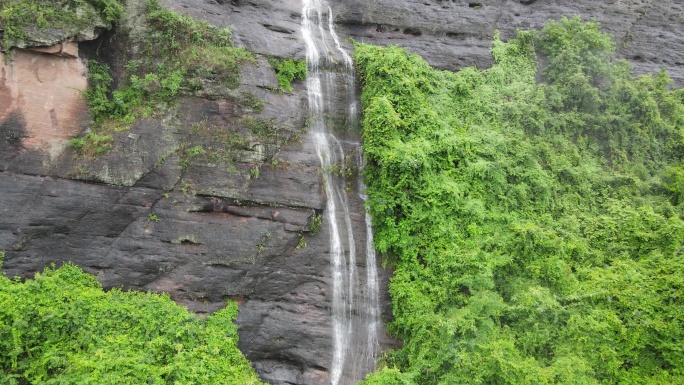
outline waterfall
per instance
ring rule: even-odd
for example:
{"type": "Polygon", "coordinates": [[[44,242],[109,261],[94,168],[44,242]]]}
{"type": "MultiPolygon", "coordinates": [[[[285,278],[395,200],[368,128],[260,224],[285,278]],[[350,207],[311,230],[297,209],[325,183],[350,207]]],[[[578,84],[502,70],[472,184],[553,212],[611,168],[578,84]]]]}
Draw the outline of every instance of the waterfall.
{"type": "Polygon", "coordinates": [[[375,361],[379,348],[377,332],[379,323],[378,276],[369,214],[365,213],[365,225],[360,229],[354,227],[349,207],[351,199],[357,199],[363,205],[367,199],[360,172],[357,183],[358,197],[348,195],[346,170],[350,163],[349,153],[357,154],[355,161],[360,170],[363,164],[359,140],[341,140],[335,134],[352,136],[355,130],[358,138],[354,71],[352,59],[342,46],[334,28],[332,10],[323,0],[303,0],[301,30],[306,47],[306,58],[309,74],[306,81],[311,123],[310,127],[323,173],[323,183],[326,196],[325,218],[330,235],[330,256],[332,284],[332,320],[333,348],[329,382],[333,385],[353,384],[363,379],[366,373],[375,369],[375,361]],[[359,277],[357,265],[364,266],[357,258],[355,233],[366,237],[365,258],[365,276],[359,277]],[[330,118],[339,108],[340,98],[344,102],[345,124],[332,124],[330,118]],[[342,59],[342,66],[336,57],[342,59]]]}

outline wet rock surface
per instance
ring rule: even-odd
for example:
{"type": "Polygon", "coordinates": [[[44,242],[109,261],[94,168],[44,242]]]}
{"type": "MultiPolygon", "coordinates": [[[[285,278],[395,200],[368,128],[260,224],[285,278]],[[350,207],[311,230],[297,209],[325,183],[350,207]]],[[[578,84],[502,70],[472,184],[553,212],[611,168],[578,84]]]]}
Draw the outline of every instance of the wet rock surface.
{"type": "MultiPolygon", "coordinates": [[[[231,27],[236,42],[259,54],[257,64],[245,66],[235,91],[207,82],[204,93],[186,96],[161,119],[138,120],[130,131],[119,133],[109,154],[91,160],[78,156],[65,146],[69,136],[86,128],[90,119],[83,111],[62,117],[67,108],[48,108],[46,124],[34,124],[47,104],[14,97],[27,88],[6,91],[11,74],[4,69],[0,93],[0,249],[7,252],[2,270],[9,276],[28,277],[52,263],[73,262],[99,277],[104,286],[168,292],[174,300],[199,313],[216,311],[229,299],[239,301],[240,346],[263,379],[273,384],[326,384],[332,358],[329,236],[326,223],[316,232],[311,221],[322,214],[325,204],[320,166],[306,122],[309,113],[303,83],[295,81],[293,93],[273,92],[278,83],[266,57],[305,58],[300,29],[300,0],[161,0],[165,6],[222,27],[231,27]],[[195,146],[219,151],[219,160],[208,156],[188,157],[183,150],[195,146]],[[240,138],[232,148],[221,148],[219,138],[240,138]],[[57,131],[52,124],[50,111],[59,112],[57,131]],[[272,131],[255,134],[254,122],[272,131]],[[20,108],[34,108],[39,112],[27,114],[20,108]],[[261,100],[261,107],[255,109],[254,100],[261,100]]],[[[603,2],[546,0],[412,1],[373,1],[345,0],[330,2],[341,39],[349,37],[375,44],[397,44],[421,55],[440,68],[455,69],[474,65],[483,69],[491,64],[489,45],[496,28],[506,40],[518,29],[537,28],[550,19],[579,14],[586,19],[594,17],[616,38],[619,56],[631,61],[637,74],[666,68],[678,86],[684,85],[684,5],[676,1],[616,0],[603,2]]],[[[357,249],[365,248],[363,205],[352,182],[350,192],[357,249]]],[[[390,303],[386,288],[391,271],[381,269],[383,320],[391,320],[390,303]]],[[[24,51],[31,58],[83,65],[82,59],[24,51]]],[[[46,89],[43,96],[64,102],[57,92],[46,89]]],[[[365,276],[364,261],[359,261],[359,276],[365,276]]],[[[396,343],[383,336],[382,347],[396,343]]],[[[22,82],[41,71],[21,75],[22,82]]],[[[106,54],[116,60],[116,47],[106,54]]]]}
{"type": "MultiPolygon", "coordinates": [[[[497,28],[503,40],[514,36],[516,30],[540,28],[549,20],[579,15],[585,20],[596,19],[604,31],[613,34],[619,57],[629,60],[638,74],[654,72],[666,68],[678,87],[684,86],[684,3],[677,1],[638,0],[580,1],[545,0],[407,0],[403,1],[383,0],[372,1],[350,0],[330,1],[340,38],[350,37],[364,42],[382,45],[395,44],[424,57],[430,64],[440,68],[453,70],[469,66],[484,68],[491,66],[490,43],[497,28]]],[[[281,57],[304,57],[304,47],[299,30],[301,3],[296,0],[279,1],[257,0],[225,1],[163,0],[172,9],[234,29],[235,40],[253,51],[281,57]]]]}
{"type": "Polygon", "coordinates": [[[594,19],[600,23],[603,31],[613,34],[616,43],[618,56],[629,61],[639,74],[659,71],[661,67],[665,67],[678,86],[684,86],[684,3],[672,1],[636,0],[584,1],[540,0],[536,1],[502,0],[408,0],[400,2],[385,0],[366,2],[355,0],[344,0],[331,4],[342,34],[370,43],[384,45],[393,44],[405,47],[411,52],[420,54],[433,66],[453,70],[469,66],[488,68],[492,63],[489,47],[496,28],[504,40],[514,36],[516,30],[538,29],[549,20],[580,15],[584,21],[594,19]]]}
{"type": "MultiPolygon", "coordinates": [[[[24,115],[9,109],[0,117],[0,250],[7,251],[3,269],[8,276],[28,277],[53,263],[57,265],[70,261],[96,275],[104,286],[169,293],[174,300],[201,314],[222,309],[228,299],[240,302],[239,318],[240,346],[265,381],[275,384],[317,384],[329,381],[329,366],[332,360],[329,236],[326,222],[317,228],[311,224],[322,217],[325,204],[321,170],[311,134],[306,127],[307,108],[303,82],[295,82],[293,92],[277,92],[277,78],[264,56],[258,56],[256,63],[243,66],[238,89],[228,89],[207,79],[201,94],[185,96],[161,117],[137,120],[129,131],[116,133],[109,153],[92,158],[79,155],[66,145],[69,135],[56,136],[51,129],[37,129],[43,135],[51,135],[61,150],[53,155],[32,145],[37,130],[28,125],[24,115]],[[187,156],[188,149],[198,146],[206,151],[197,157],[187,156]]],[[[353,206],[357,248],[365,247],[363,204],[359,198],[354,198],[353,206]]],[[[75,134],[87,127],[89,117],[85,113],[63,123],[75,134]]],[[[382,279],[385,286],[391,271],[384,270],[382,279]]],[[[365,274],[364,262],[359,261],[359,274],[365,274]]],[[[26,51],[26,55],[42,55],[46,54],[26,51]]]]}
{"type": "MultiPolygon", "coordinates": [[[[310,221],[317,211],[311,208],[294,208],[214,197],[189,195],[150,188],[102,185],[49,177],[0,172],[0,215],[0,244],[7,254],[3,270],[9,276],[29,276],[51,263],[61,264],[70,261],[95,274],[104,286],[169,293],[174,300],[199,313],[213,312],[223,307],[227,299],[239,301],[240,348],[253,360],[263,379],[275,383],[321,383],[326,379],[331,349],[329,305],[329,272],[327,226],[315,235],[311,234],[310,221]]],[[[356,219],[363,228],[362,217],[356,219]]]]}

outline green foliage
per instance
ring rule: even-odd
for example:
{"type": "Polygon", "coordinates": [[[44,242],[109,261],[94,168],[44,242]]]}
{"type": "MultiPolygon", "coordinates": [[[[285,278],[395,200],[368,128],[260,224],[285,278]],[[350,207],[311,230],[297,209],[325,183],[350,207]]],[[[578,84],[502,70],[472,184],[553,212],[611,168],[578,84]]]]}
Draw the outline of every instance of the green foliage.
{"type": "Polygon", "coordinates": [[[29,41],[42,36],[48,27],[52,29],[65,29],[70,35],[74,35],[84,28],[95,25],[99,19],[110,24],[117,21],[124,11],[124,6],[120,0],[0,0],[0,23],[4,29],[3,46],[8,49],[14,45],[23,41],[29,41]]]}
{"type": "Polygon", "coordinates": [[[192,88],[188,81],[196,77],[206,77],[218,80],[230,88],[237,88],[240,65],[246,62],[255,62],[254,55],[243,48],[233,46],[231,42],[231,32],[228,28],[219,29],[203,21],[198,21],[191,18],[160,7],[157,0],[147,0],[148,13],[147,20],[150,29],[143,52],[143,57],[157,59],[153,62],[143,63],[150,73],[162,69],[168,73],[176,73],[175,78],[164,77],[167,85],[161,87],[166,89],[170,96],[174,96],[183,87],[192,88]]]}
{"type": "Polygon", "coordinates": [[[407,375],[396,368],[383,367],[376,372],[369,375],[367,379],[363,383],[366,385],[410,385],[414,384],[413,379],[414,376],[407,375]]]}
{"type": "Polygon", "coordinates": [[[225,308],[204,319],[197,318],[172,302],[168,296],[139,292],[125,292],[115,288],[105,293],[95,278],[70,264],[57,269],[48,269],[23,283],[0,276],[0,383],[9,384],[261,384],[247,361],[237,348],[238,331],[233,321],[237,314],[237,305],[231,301],[225,308]]]}
{"type": "Polygon", "coordinates": [[[233,127],[226,125],[211,125],[205,120],[192,125],[190,130],[189,143],[184,144],[179,150],[180,165],[183,169],[187,169],[196,158],[209,163],[215,163],[222,162],[228,165],[232,165],[236,160],[240,159],[242,152],[251,150],[250,141],[247,136],[239,132],[233,127]],[[202,145],[194,144],[196,143],[202,143],[202,145]]]}
{"type": "Polygon", "coordinates": [[[273,158],[281,148],[290,144],[300,139],[300,132],[279,124],[275,119],[260,119],[249,115],[245,115],[240,118],[239,123],[248,131],[252,139],[264,146],[264,156],[266,161],[273,161],[273,158]]]}
{"type": "MultiPolygon", "coordinates": [[[[181,93],[198,92],[202,90],[202,79],[210,79],[232,89],[238,86],[240,64],[254,61],[254,56],[243,48],[232,46],[230,30],[216,28],[205,22],[192,19],[161,7],[156,0],[147,0],[147,32],[141,43],[140,60],[127,60],[118,89],[112,89],[113,81],[109,67],[96,61],[89,61],[89,86],[84,94],[94,120],[92,133],[109,137],[116,132],[128,130],[137,119],[149,117],[155,112],[159,113],[174,102],[181,93]]],[[[72,148],[83,149],[97,147],[98,151],[80,151],[83,155],[94,156],[106,153],[111,146],[96,146],[90,139],[97,139],[89,133],[71,142],[72,148]]],[[[256,99],[247,97],[249,104],[256,109],[263,108],[256,99]]]]}
{"type": "Polygon", "coordinates": [[[302,60],[269,58],[269,63],[275,71],[281,90],[292,91],[291,82],[295,80],[301,80],[305,79],[308,73],[306,61],[302,60]]]}
{"type": "Polygon", "coordinates": [[[102,155],[108,152],[111,148],[111,144],[113,140],[113,136],[106,134],[100,134],[90,131],[83,136],[69,140],[68,145],[73,148],[78,150],[83,155],[91,157],[102,155]]]}
{"type": "Polygon", "coordinates": [[[307,243],[303,235],[300,232],[299,236],[299,240],[295,248],[298,249],[306,248],[307,247],[307,243]]]}
{"type": "Polygon", "coordinates": [[[148,214],[148,220],[154,222],[159,222],[160,220],[156,214],[152,212],[148,214]]]}
{"type": "Polygon", "coordinates": [[[382,48],[356,43],[355,58],[363,85],[363,132],[368,165],[365,171],[377,248],[396,269],[390,285],[395,319],[388,328],[405,341],[402,348],[387,355],[385,368],[367,378],[366,384],[523,384],[684,383],[684,355],[680,344],[684,337],[684,254],[684,210],[682,176],[684,109],[680,91],[669,91],[666,73],[634,78],[627,64],[612,60],[613,45],[597,26],[574,18],[551,22],[540,32],[521,32],[509,42],[493,41],[494,66],[484,72],[470,67],[454,73],[432,69],[420,58],[396,47],[382,48]]]}
{"type": "Polygon", "coordinates": [[[321,230],[322,226],[322,215],[318,214],[315,214],[310,217],[308,225],[308,228],[311,235],[316,235],[321,230]]]}
{"type": "Polygon", "coordinates": [[[671,193],[674,203],[677,204],[684,203],[684,165],[678,165],[676,166],[668,167],[665,172],[664,177],[665,182],[664,187],[671,193]]]}

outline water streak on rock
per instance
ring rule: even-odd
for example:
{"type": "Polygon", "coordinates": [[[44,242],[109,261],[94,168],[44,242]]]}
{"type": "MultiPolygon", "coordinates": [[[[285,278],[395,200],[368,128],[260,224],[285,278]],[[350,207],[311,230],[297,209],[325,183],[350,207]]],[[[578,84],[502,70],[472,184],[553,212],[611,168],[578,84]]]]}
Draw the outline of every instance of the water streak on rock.
{"type": "MultiPolygon", "coordinates": [[[[357,259],[352,218],[350,213],[346,182],[350,165],[346,152],[358,153],[356,165],[361,168],[361,147],[358,141],[341,141],[335,135],[339,130],[343,136],[357,128],[357,110],[354,72],[352,59],[344,49],[334,29],[332,10],[322,0],[303,0],[301,31],[306,45],[306,57],[309,74],[307,78],[307,91],[309,107],[311,114],[311,132],[315,139],[317,153],[323,172],[323,182],[326,195],[325,218],[330,231],[330,259],[332,270],[332,307],[333,355],[330,371],[330,383],[334,385],[351,384],[362,380],[366,373],[374,369],[378,346],[377,332],[379,319],[378,278],[369,214],[365,215],[366,245],[365,252],[365,277],[358,277],[357,264],[364,265],[357,259]],[[344,120],[331,118],[339,108],[339,102],[346,103],[344,120]],[[343,66],[339,65],[335,57],[342,58],[343,66]]],[[[358,181],[359,197],[365,202],[364,188],[359,172],[358,181]]]]}

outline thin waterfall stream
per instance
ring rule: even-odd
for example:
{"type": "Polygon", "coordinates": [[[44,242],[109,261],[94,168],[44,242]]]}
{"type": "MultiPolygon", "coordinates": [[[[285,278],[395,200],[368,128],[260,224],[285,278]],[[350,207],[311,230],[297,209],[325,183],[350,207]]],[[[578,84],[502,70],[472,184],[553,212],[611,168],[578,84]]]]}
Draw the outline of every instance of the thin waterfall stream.
{"type": "Polygon", "coordinates": [[[350,198],[360,199],[363,205],[367,198],[360,171],[357,182],[358,197],[349,196],[346,171],[352,164],[361,170],[363,166],[362,149],[358,135],[354,69],[351,56],[344,50],[334,28],[332,9],[322,0],[303,0],[301,30],[306,47],[306,59],[309,74],[306,81],[311,123],[310,128],[315,144],[323,175],[323,183],[326,196],[325,218],[330,234],[330,255],[332,286],[332,317],[333,351],[330,369],[330,384],[335,385],[353,384],[362,380],[368,372],[375,369],[375,360],[379,350],[378,336],[379,314],[379,283],[369,214],[365,213],[364,224],[361,229],[355,228],[350,211],[350,198]],[[356,249],[355,232],[366,236],[365,248],[356,249]],[[344,119],[330,119],[343,110],[344,119]],[[357,266],[365,266],[365,274],[361,275],[357,266]],[[337,138],[351,136],[350,140],[337,138]]]}

